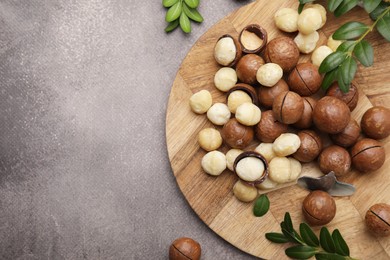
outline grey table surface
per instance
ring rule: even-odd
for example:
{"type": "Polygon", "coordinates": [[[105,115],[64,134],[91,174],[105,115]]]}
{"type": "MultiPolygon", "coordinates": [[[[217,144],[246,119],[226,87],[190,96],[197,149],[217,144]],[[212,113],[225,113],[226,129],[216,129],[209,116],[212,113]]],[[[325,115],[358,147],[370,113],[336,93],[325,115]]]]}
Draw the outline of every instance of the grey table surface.
{"type": "Polygon", "coordinates": [[[234,10],[252,1],[220,0],[201,1],[199,9],[206,21],[193,27],[193,32],[187,36],[178,29],[169,35],[164,32],[166,24],[164,20],[166,9],[162,7],[161,1],[111,0],[18,0],[0,0],[0,252],[0,259],[168,259],[168,247],[176,237],[189,236],[200,242],[203,250],[202,259],[254,259],[218,236],[201,221],[188,204],[177,186],[168,159],[165,136],[165,117],[170,89],[180,64],[196,40],[214,24],[234,10]]]}

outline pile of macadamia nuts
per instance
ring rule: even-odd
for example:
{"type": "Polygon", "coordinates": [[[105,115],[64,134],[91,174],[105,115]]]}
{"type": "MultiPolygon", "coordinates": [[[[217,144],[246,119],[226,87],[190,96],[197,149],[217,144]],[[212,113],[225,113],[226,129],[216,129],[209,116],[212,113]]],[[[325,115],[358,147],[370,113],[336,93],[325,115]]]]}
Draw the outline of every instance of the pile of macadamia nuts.
{"type": "MultiPolygon", "coordinates": [[[[359,95],[355,85],[351,84],[348,92],[343,94],[336,81],[326,92],[320,91],[323,75],[319,74],[318,68],[325,57],[336,50],[340,43],[329,37],[328,45],[316,48],[319,37],[317,32],[326,22],[326,10],[320,4],[307,4],[301,14],[291,8],[283,8],[275,13],[275,24],[281,30],[289,33],[299,31],[295,39],[285,36],[277,37],[267,42],[267,31],[257,24],[248,25],[242,30],[237,38],[227,34],[220,37],[215,44],[214,53],[215,60],[221,67],[214,75],[214,85],[220,91],[226,93],[226,103],[213,103],[210,91],[202,90],[194,94],[190,99],[190,106],[197,115],[206,113],[207,117],[215,126],[201,130],[198,136],[198,142],[201,148],[208,152],[201,161],[202,170],[211,175],[218,176],[228,168],[237,175],[238,180],[233,189],[233,194],[243,202],[253,201],[258,195],[258,189],[266,190],[273,189],[282,184],[294,181],[298,178],[302,170],[302,163],[317,161],[320,169],[325,175],[333,170],[338,178],[350,173],[352,167],[361,172],[370,172],[379,169],[385,161],[385,150],[380,140],[390,135],[390,110],[384,107],[373,107],[365,113],[360,123],[351,117],[351,112],[357,105],[359,95]],[[306,54],[312,52],[312,62],[299,63],[300,53],[306,54]],[[231,149],[225,154],[218,150],[224,143],[231,149]]],[[[316,199],[324,201],[335,211],[333,198],[322,193],[316,193],[306,200],[307,207],[321,204],[315,203],[316,199]]],[[[318,222],[322,224],[329,223],[333,214],[324,214],[326,220],[318,222]]],[[[312,208],[306,208],[304,213],[318,211],[312,208]]]]}

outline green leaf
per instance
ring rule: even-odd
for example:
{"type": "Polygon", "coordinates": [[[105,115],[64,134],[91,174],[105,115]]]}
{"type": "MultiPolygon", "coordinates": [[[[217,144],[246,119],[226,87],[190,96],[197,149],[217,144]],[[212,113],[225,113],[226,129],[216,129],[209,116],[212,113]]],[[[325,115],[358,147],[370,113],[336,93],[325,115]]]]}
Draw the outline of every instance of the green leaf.
{"type": "Polygon", "coordinates": [[[264,215],[268,212],[270,206],[270,202],[266,194],[262,194],[255,202],[254,205],[253,212],[256,217],[260,217],[264,215]]]}
{"type": "Polygon", "coordinates": [[[167,27],[165,28],[165,32],[170,32],[177,28],[179,24],[179,20],[177,19],[174,21],[169,23],[167,27]]]}
{"type": "Polygon", "coordinates": [[[166,14],[165,20],[168,22],[171,22],[177,19],[178,19],[182,12],[182,6],[180,1],[178,1],[178,2],[169,8],[166,14]]]}
{"type": "Polygon", "coordinates": [[[300,4],[304,4],[313,2],[313,0],[299,0],[299,1],[300,4]]]}
{"type": "Polygon", "coordinates": [[[183,8],[183,9],[185,13],[188,17],[194,21],[201,23],[203,20],[203,18],[199,12],[194,8],[189,8],[186,3],[185,5],[184,3],[183,8]]]}
{"type": "Polygon", "coordinates": [[[372,11],[376,9],[381,2],[381,0],[363,0],[363,4],[364,8],[365,9],[367,13],[371,13],[372,11]]]}
{"type": "Polygon", "coordinates": [[[321,87],[323,90],[327,90],[336,79],[337,75],[337,69],[335,69],[331,71],[326,73],[324,77],[322,82],[321,87]]]}
{"type": "Polygon", "coordinates": [[[376,27],[379,33],[388,41],[390,41],[390,12],[389,12],[385,14],[381,19],[377,21],[376,27]]]}
{"type": "Polygon", "coordinates": [[[298,13],[300,14],[302,12],[305,5],[306,4],[299,4],[298,9],[298,13]]]}
{"type": "Polygon", "coordinates": [[[338,69],[337,72],[337,79],[338,85],[340,89],[343,93],[347,93],[349,91],[349,87],[343,80],[341,69],[338,69]]]}
{"type": "Polygon", "coordinates": [[[285,251],[286,255],[292,258],[297,259],[306,259],[310,258],[316,254],[317,253],[317,249],[316,248],[304,245],[298,245],[286,249],[285,251]]]}
{"type": "Polygon", "coordinates": [[[162,3],[163,6],[166,7],[170,7],[178,2],[180,0],[163,0],[162,3]]]}
{"type": "Polygon", "coordinates": [[[349,248],[338,229],[335,229],[332,234],[332,238],[333,238],[336,250],[336,254],[337,253],[344,256],[349,256],[350,254],[349,248]]]}
{"type": "Polygon", "coordinates": [[[337,51],[333,53],[332,53],[325,58],[322,62],[319,68],[319,72],[322,73],[326,73],[331,71],[336,68],[345,60],[346,56],[346,54],[342,52],[337,51]]]}
{"type": "Polygon", "coordinates": [[[347,52],[352,51],[352,50],[355,46],[356,41],[352,40],[354,41],[346,41],[341,44],[337,49],[336,51],[347,52]]]}
{"type": "Polygon", "coordinates": [[[301,223],[300,226],[300,233],[303,240],[307,245],[315,247],[319,246],[319,241],[317,237],[313,231],[310,227],[310,226],[305,223],[301,223]]]}
{"type": "Polygon", "coordinates": [[[199,4],[199,0],[184,0],[185,3],[191,8],[197,8],[199,4]]]}
{"type": "Polygon", "coordinates": [[[331,235],[326,227],[322,227],[320,231],[320,244],[321,246],[326,252],[335,253],[335,245],[331,235]]]}
{"type": "Polygon", "coordinates": [[[340,17],[342,15],[346,13],[356,6],[358,4],[359,0],[344,0],[337,8],[334,12],[334,14],[336,17],[340,17]]]}
{"type": "Polygon", "coordinates": [[[344,260],[347,259],[343,256],[337,254],[329,253],[318,253],[314,255],[317,260],[344,260]]]}
{"type": "Polygon", "coordinates": [[[303,243],[300,239],[295,236],[294,232],[291,232],[284,228],[282,228],[282,232],[289,241],[294,243],[303,244],[303,243]]]}
{"type": "Polygon", "coordinates": [[[370,27],[365,24],[360,22],[347,22],[338,29],[337,29],[333,35],[333,39],[338,40],[350,40],[358,37],[364,34],[369,28],[370,27]]]}
{"type": "Polygon", "coordinates": [[[190,33],[191,31],[191,26],[190,21],[187,15],[183,12],[182,12],[180,16],[180,20],[179,21],[181,29],[186,33],[190,33]]]}
{"type": "Polygon", "coordinates": [[[363,66],[368,67],[372,65],[374,61],[374,51],[372,47],[366,40],[363,40],[357,44],[354,49],[354,52],[353,52],[356,57],[360,62],[363,66]]]}
{"type": "Polygon", "coordinates": [[[350,85],[352,81],[355,76],[357,69],[357,64],[354,58],[353,57],[349,57],[342,63],[340,68],[343,81],[346,85],[350,85]]]}
{"type": "Polygon", "coordinates": [[[286,226],[287,231],[291,232],[291,234],[294,230],[290,214],[287,212],[286,211],[284,218],[285,228],[286,226]]]}
{"type": "Polygon", "coordinates": [[[377,7],[376,9],[372,11],[369,15],[372,20],[374,20],[374,21],[378,19],[378,18],[385,10],[390,4],[390,3],[386,3],[382,1],[377,7]]]}
{"type": "Polygon", "coordinates": [[[334,12],[339,5],[340,7],[340,4],[344,1],[342,0],[329,0],[328,3],[328,7],[329,11],[334,12]]]}
{"type": "Polygon", "coordinates": [[[289,242],[289,240],[285,235],[281,233],[271,232],[272,233],[267,233],[266,232],[265,237],[272,242],[277,243],[285,243],[289,242]]]}

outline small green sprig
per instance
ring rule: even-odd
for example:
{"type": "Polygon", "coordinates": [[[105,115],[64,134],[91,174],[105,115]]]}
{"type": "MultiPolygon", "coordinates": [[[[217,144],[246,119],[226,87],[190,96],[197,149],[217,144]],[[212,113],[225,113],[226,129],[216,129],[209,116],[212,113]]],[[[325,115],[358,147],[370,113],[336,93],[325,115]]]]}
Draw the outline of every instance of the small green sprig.
{"type": "Polygon", "coordinates": [[[261,217],[267,213],[270,207],[270,203],[269,199],[266,194],[261,194],[258,199],[255,201],[253,209],[253,214],[257,217],[261,217]]]}
{"type": "MultiPolygon", "coordinates": [[[[372,65],[374,61],[374,53],[373,48],[369,42],[363,39],[375,29],[388,41],[390,41],[390,4],[388,0],[363,0],[362,3],[365,10],[374,22],[370,26],[360,22],[352,21],[346,23],[336,30],[332,37],[336,40],[345,40],[334,53],[330,54],[321,64],[318,71],[325,74],[321,87],[325,90],[336,80],[340,88],[344,92],[348,92],[351,83],[355,76],[357,70],[358,62],[367,68],[372,65]]],[[[346,13],[359,4],[360,0],[327,0],[327,6],[328,10],[334,13],[335,16],[338,17],[346,13]]],[[[305,4],[314,1],[310,0],[299,0],[299,6],[298,11],[302,11],[305,4]]]]}
{"type": "Polygon", "coordinates": [[[165,21],[169,23],[165,29],[166,32],[170,32],[177,28],[179,25],[183,32],[187,33],[191,33],[191,24],[190,20],[200,23],[203,21],[203,17],[201,15],[197,10],[197,8],[199,5],[199,0],[162,0],[162,5],[168,9],[165,17],[165,21]]]}
{"type": "Polygon", "coordinates": [[[295,244],[285,250],[286,255],[295,259],[308,259],[314,256],[318,260],[354,260],[355,258],[350,257],[350,253],[349,248],[338,229],[335,229],[331,234],[326,227],[321,227],[319,239],[309,225],[305,223],[301,223],[299,227],[299,233],[294,229],[290,214],[286,211],[284,218],[280,225],[282,233],[273,232],[265,234],[265,237],[272,242],[277,243],[291,243],[295,244]]]}

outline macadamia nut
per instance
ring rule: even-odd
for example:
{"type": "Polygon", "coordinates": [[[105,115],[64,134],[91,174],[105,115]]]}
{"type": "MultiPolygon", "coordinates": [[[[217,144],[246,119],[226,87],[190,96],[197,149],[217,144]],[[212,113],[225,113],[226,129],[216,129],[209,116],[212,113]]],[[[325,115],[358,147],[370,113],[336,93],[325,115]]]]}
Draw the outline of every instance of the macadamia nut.
{"type": "Polygon", "coordinates": [[[276,155],[273,149],[273,144],[271,143],[260,143],[255,149],[255,151],[262,155],[269,163],[275,156],[276,158],[276,155]]]}
{"type": "Polygon", "coordinates": [[[333,52],[335,52],[339,46],[344,42],[340,40],[334,40],[332,36],[333,35],[329,36],[328,40],[327,41],[327,46],[332,49],[333,52]]]}
{"type": "Polygon", "coordinates": [[[243,181],[253,182],[259,179],[263,175],[265,168],[264,162],[259,159],[260,158],[250,157],[245,157],[238,161],[237,165],[236,166],[236,173],[240,179],[245,180],[243,181]]]}
{"type": "Polygon", "coordinates": [[[256,76],[258,82],[262,85],[267,87],[271,87],[273,86],[282,78],[283,74],[283,70],[278,64],[274,63],[266,63],[258,69],[256,76]]]}
{"type": "Polygon", "coordinates": [[[294,41],[297,45],[301,53],[307,54],[312,52],[316,47],[317,43],[319,40],[319,35],[317,31],[314,31],[313,33],[305,35],[306,34],[298,33],[298,34],[294,39],[294,41]]]}
{"type": "Polygon", "coordinates": [[[266,190],[272,189],[278,186],[278,183],[277,183],[273,181],[269,178],[266,178],[262,183],[254,185],[259,189],[266,190]]]}
{"type": "Polygon", "coordinates": [[[293,158],[289,157],[290,164],[291,170],[289,180],[289,182],[297,179],[301,173],[302,169],[302,167],[301,163],[297,160],[293,158]]]}
{"type": "Polygon", "coordinates": [[[223,125],[230,119],[231,115],[231,113],[227,105],[223,103],[215,103],[215,104],[211,106],[207,112],[207,117],[213,124],[218,125],[223,125]]]}
{"type": "Polygon", "coordinates": [[[274,157],[269,164],[269,178],[273,181],[280,184],[289,182],[291,173],[291,168],[290,161],[288,158],[284,157],[274,157]]]}
{"type": "Polygon", "coordinates": [[[234,171],[234,169],[233,167],[235,159],[242,153],[243,153],[243,150],[237,149],[231,149],[226,153],[227,167],[228,169],[232,171],[234,171]]]}
{"type": "Polygon", "coordinates": [[[322,17],[320,11],[314,8],[307,8],[301,12],[298,18],[298,29],[300,33],[307,35],[312,33],[321,28],[322,22],[322,17]]]}
{"type": "Polygon", "coordinates": [[[306,3],[303,9],[304,10],[309,8],[313,8],[318,10],[319,11],[321,15],[322,21],[320,28],[322,28],[325,24],[327,20],[327,13],[325,7],[319,4],[315,4],[309,3],[307,5],[306,3]]]}
{"type": "Polygon", "coordinates": [[[203,170],[207,173],[211,175],[216,176],[220,175],[226,168],[227,164],[226,163],[226,158],[224,154],[222,152],[218,151],[211,151],[206,154],[202,159],[201,164],[203,170]]]}
{"type": "Polygon", "coordinates": [[[217,130],[213,128],[205,128],[200,131],[198,135],[198,142],[201,148],[202,148],[207,151],[210,151],[218,149],[221,145],[222,143],[222,139],[221,135],[218,130],[217,130]]]}
{"type": "Polygon", "coordinates": [[[190,98],[190,106],[193,112],[194,112],[198,114],[202,114],[206,113],[211,106],[212,104],[212,97],[209,91],[205,90],[202,90],[198,92],[193,94],[190,98]]]}
{"type": "Polygon", "coordinates": [[[324,59],[333,52],[332,49],[327,46],[323,45],[314,50],[313,54],[312,52],[311,60],[314,65],[318,67],[319,67],[324,59]]]}
{"type": "Polygon", "coordinates": [[[235,60],[237,51],[234,41],[231,37],[224,37],[219,40],[215,46],[214,53],[215,60],[221,65],[224,66],[228,66],[235,60]]]}
{"type": "Polygon", "coordinates": [[[214,77],[214,81],[215,87],[221,91],[226,92],[233,88],[237,82],[237,74],[235,70],[229,67],[224,67],[219,69],[216,73],[214,77]]]}
{"type": "Polygon", "coordinates": [[[274,18],[275,24],[277,28],[285,32],[296,32],[298,29],[298,19],[299,15],[297,11],[297,10],[290,8],[281,8],[275,13],[274,18]]]}
{"type": "Polygon", "coordinates": [[[301,141],[298,135],[291,133],[283,133],[285,134],[281,134],[278,138],[277,137],[273,144],[273,149],[276,155],[279,156],[287,156],[292,154],[296,152],[300,146],[301,141]]]}
{"type": "Polygon", "coordinates": [[[232,113],[236,113],[236,111],[237,107],[244,103],[252,103],[252,98],[244,91],[240,90],[236,90],[232,92],[229,94],[227,102],[228,107],[231,112],[232,113]]]}
{"type": "Polygon", "coordinates": [[[255,125],[260,121],[261,117],[261,110],[257,106],[252,103],[244,103],[237,107],[235,115],[236,119],[242,124],[247,126],[251,126],[255,125]]]}
{"type": "Polygon", "coordinates": [[[239,180],[238,180],[234,186],[233,187],[233,193],[235,197],[239,200],[243,202],[248,202],[252,201],[257,197],[258,193],[256,187],[247,184],[239,180]]]}

